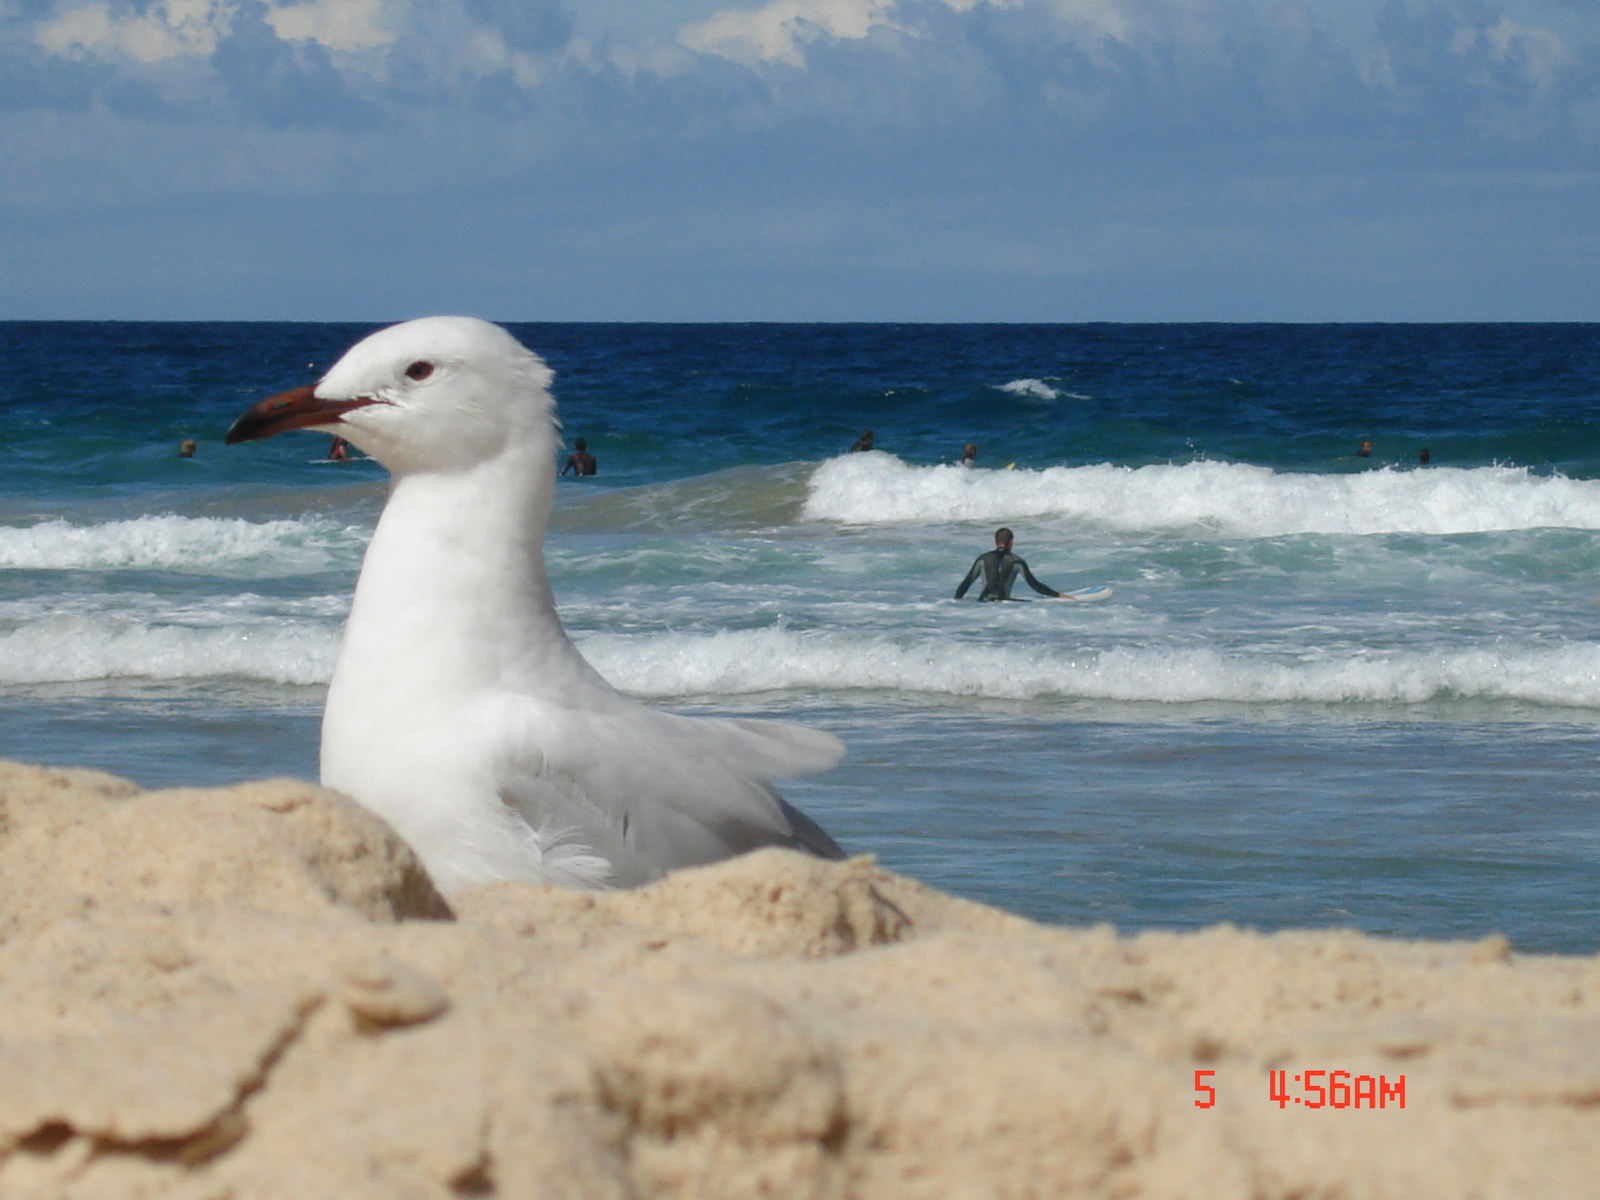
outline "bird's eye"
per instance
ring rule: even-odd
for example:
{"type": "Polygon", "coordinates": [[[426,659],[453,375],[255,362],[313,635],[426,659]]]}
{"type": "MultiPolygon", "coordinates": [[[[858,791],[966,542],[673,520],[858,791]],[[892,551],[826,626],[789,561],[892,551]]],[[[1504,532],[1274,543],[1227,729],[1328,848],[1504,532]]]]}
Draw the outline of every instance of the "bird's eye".
{"type": "Polygon", "coordinates": [[[429,377],[434,372],[434,364],[424,361],[415,361],[406,368],[405,375],[413,381],[420,381],[429,377]]]}

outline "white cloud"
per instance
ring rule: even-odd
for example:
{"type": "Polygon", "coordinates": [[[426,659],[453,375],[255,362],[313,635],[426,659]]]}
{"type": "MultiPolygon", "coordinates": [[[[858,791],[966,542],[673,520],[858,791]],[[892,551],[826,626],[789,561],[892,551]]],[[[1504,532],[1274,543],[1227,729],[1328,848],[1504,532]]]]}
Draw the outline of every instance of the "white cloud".
{"type": "MultiPolygon", "coordinates": [[[[1131,41],[1131,25],[1126,14],[1124,5],[1115,0],[1051,0],[1050,8],[1067,24],[1086,29],[1096,36],[1126,42],[1131,41]]],[[[967,5],[951,4],[964,12],[967,5]]],[[[972,4],[982,0],[970,0],[972,4]]]]}
{"type": "Polygon", "coordinates": [[[537,56],[510,46],[496,30],[484,26],[464,34],[459,40],[451,65],[466,75],[482,78],[501,72],[506,73],[519,88],[532,89],[544,79],[547,73],[546,64],[537,56]]]}
{"type": "Polygon", "coordinates": [[[803,45],[823,36],[844,40],[863,40],[876,26],[896,27],[890,17],[896,0],[774,0],[757,10],[733,9],[721,11],[705,21],[686,26],[678,32],[678,41],[689,48],[749,65],[765,62],[781,62],[796,66],[804,65],[803,45]]]}
{"type": "Polygon", "coordinates": [[[107,60],[125,59],[147,64],[175,58],[205,58],[214,53],[220,41],[228,35],[235,8],[225,0],[160,0],[142,12],[115,10],[108,3],[97,3],[66,10],[35,28],[35,42],[47,51],[65,57],[96,57],[107,60]]]}
{"type": "Polygon", "coordinates": [[[1519,25],[1503,15],[1497,23],[1485,31],[1483,37],[1496,61],[1518,65],[1533,84],[1541,88],[1549,88],[1565,70],[1576,62],[1576,57],[1557,35],[1543,28],[1519,25]]]}
{"type": "Polygon", "coordinates": [[[284,41],[314,41],[333,50],[351,52],[380,48],[394,42],[397,35],[386,27],[383,20],[384,0],[309,0],[309,2],[270,7],[266,19],[276,35],[284,41]]]}
{"type": "MultiPolygon", "coordinates": [[[[922,31],[896,18],[898,0],[772,0],[757,9],[728,9],[681,28],[676,39],[688,48],[750,66],[778,62],[794,66],[805,66],[805,45],[827,38],[843,41],[863,40],[875,29],[881,28],[916,34],[922,31]]],[[[944,7],[962,15],[980,7],[1019,10],[1031,7],[1050,14],[1061,26],[1093,44],[1106,40],[1131,42],[1135,33],[1124,0],[940,0],[944,7]]],[[[1190,0],[1170,0],[1163,8],[1181,12],[1190,0]]]]}
{"type": "MultiPolygon", "coordinates": [[[[1008,122],[1050,135],[1125,127],[1145,134],[1153,129],[1212,129],[1220,136],[1270,126],[1290,134],[1299,122],[1320,129],[1390,126],[1400,112],[1435,131],[1522,133],[1528,137],[1562,126],[1566,113],[1592,97],[1600,58],[1600,7],[1590,19],[1548,9],[1561,0],[1506,0],[1504,12],[1480,8],[1478,0],[1351,0],[1335,16],[1322,8],[1332,0],[723,0],[746,4],[680,27],[675,39],[573,38],[572,0],[52,0],[61,7],[42,24],[26,20],[13,0],[0,0],[0,21],[55,56],[120,64],[128,78],[158,84],[156,101],[175,113],[229,99],[239,115],[336,127],[358,108],[367,115],[475,111],[489,119],[537,115],[560,130],[606,131],[632,147],[681,133],[695,141],[787,126],[813,130],[819,120],[892,144],[904,130],[998,127],[1008,122]],[[226,72],[199,65],[216,51],[228,55],[226,72]],[[809,68],[768,78],[768,68],[809,68]]],[[[105,72],[56,72],[55,90],[104,88],[105,72]]],[[[151,104],[151,88],[97,92],[115,106],[151,104]]],[[[17,94],[39,89],[20,69],[11,70],[17,94]]]]}

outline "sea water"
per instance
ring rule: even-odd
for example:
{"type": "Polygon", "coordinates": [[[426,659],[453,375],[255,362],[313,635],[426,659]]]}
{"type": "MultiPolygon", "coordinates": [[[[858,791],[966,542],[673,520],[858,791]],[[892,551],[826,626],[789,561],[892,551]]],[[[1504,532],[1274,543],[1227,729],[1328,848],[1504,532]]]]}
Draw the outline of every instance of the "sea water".
{"type": "MultiPolygon", "coordinates": [[[[1224,920],[1260,928],[1344,926],[1399,936],[1466,937],[1502,930],[1523,950],[1594,951],[1600,933],[1600,326],[676,326],[512,325],[551,365],[567,437],[586,437],[600,475],[560,481],[547,556],[563,620],[588,659],[621,690],[675,711],[797,719],[838,733],[850,754],[835,772],[783,786],[847,846],[938,886],[1047,921],[1180,929],[1224,920]],[[1040,599],[1019,584],[1017,604],[954,601],[954,587],[1003,522],[1038,578],[1059,589],[1107,583],[1112,599],[1082,607],[1040,599]],[[881,450],[847,452],[866,428],[881,450]],[[957,465],[966,442],[980,446],[975,467],[957,465]]],[[[318,720],[360,558],[384,499],[385,472],[368,460],[329,463],[327,436],[302,433],[226,448],[221,434],[257,398],[313,380],[372,325],[11,323],[0,334],[0,756],[113,770],[151,786],[317,774],[318,720]]]]}

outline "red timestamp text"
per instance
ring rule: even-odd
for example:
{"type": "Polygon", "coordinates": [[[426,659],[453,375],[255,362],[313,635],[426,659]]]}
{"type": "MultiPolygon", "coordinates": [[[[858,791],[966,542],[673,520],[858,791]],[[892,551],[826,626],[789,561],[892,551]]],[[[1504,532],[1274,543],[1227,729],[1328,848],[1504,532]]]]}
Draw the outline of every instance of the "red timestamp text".
{"type": "Polygon", "coordinates": [[[1385,1076],[1353,1075],[1347,1071],[1312,1070],[1292,1074],[1284,1071],[1269,1071],[1269,1097],[1283,1109],[1291,1103],[1312,1109],[1327,1107],[1336,1108],[1386,1108],[1392,1102],[1402,1110],[1405,1106],[1405,1078],[1402,1074],[1392,1082],[1385,1076]],[[1290,1080],[1299,1085],[1302,1095],[1292,1094],[1288,1085],[1290,1080]]]}
{"type": "MultiPolygon", "coordinates": [[[[1391,1081],[1387,1076],[1354,1075],[1344,1070],[1313,1070],[1292,1073],[1283,1071],[1269,1071],[1269,1099],[1284,1109],[1291,1104],[1311,1109],[1332,1108],[1381,1109],[1406,1107],[1406,1082],[1403,1074],[1391,1081]],[[1290,1081],[1299,1089],[1299,1095],[1290,1090],[1290,1081]]],[[[1196,1108],[1210,1108],[1216,1106],[1215,1070],[1197,1070],[1195,1074],[1196,1108]]]]}

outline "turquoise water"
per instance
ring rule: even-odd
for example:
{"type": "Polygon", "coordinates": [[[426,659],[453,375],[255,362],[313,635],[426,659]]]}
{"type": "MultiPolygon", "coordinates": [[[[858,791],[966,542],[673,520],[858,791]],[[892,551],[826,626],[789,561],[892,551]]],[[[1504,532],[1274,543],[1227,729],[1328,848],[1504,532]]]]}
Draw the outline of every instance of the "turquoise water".
{"type": "MultiPolygon", "coordinates": [[[[929,882],[1047,920],[1182,928],[1224,920],[1265,928],[1338,925],[1412,937],[1506,933],[1523,949],[1579,951],[1600,947],[1600,790],[1592,783],[1600,729],[1600,326],[1319,327],[555,326],[512,327],[551,362],[567,434],[587,438],[601,475],[560,485],[548,560],[564,619],[591,662],[623,690],[679,711],[780,716],[830,728],[850,746],[842,768],[784,789],[846,844],[929,882]],[[1115,596],[1098,605],[955,603],[954,586],[1003,522],[1038,576],[1059,588],[1108,583],[1115,596]],[[868,427],[884,453],[842,453],[868,427]],[[953,465],[967,441],[981,446],[976,470],[953,465]]],[[[0,397],[0,755],[107,768],[153,785],[316,774],[317,721],[350,591],[385,485],[376,463],[327,464],[327,439],[306,433],[225,449],[220,434],[255,398],[311,380],[370,326],[0,324],[11,366],[0,397]]]]}

